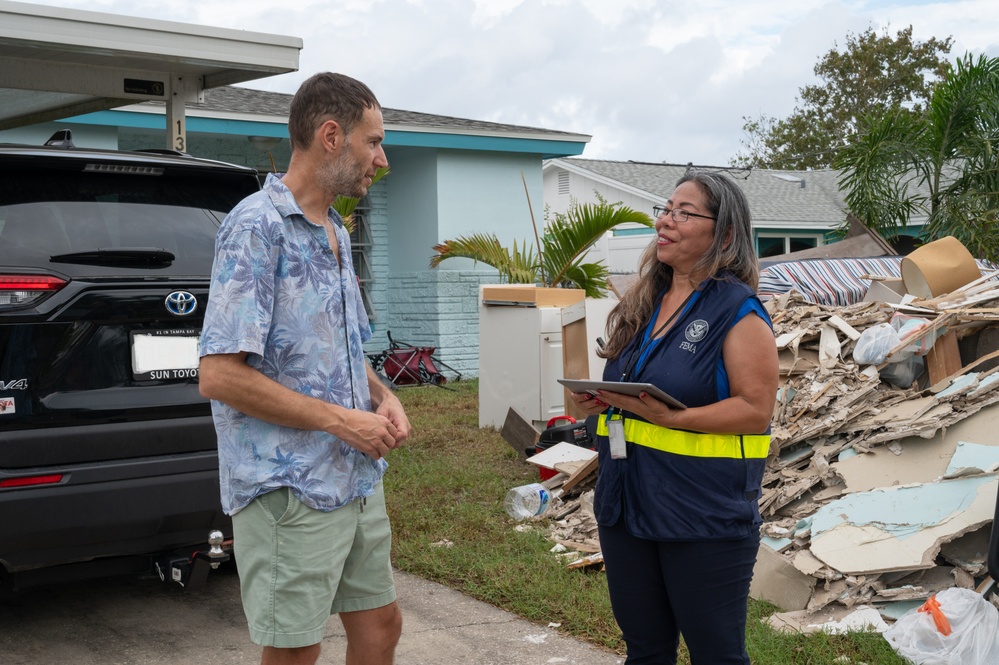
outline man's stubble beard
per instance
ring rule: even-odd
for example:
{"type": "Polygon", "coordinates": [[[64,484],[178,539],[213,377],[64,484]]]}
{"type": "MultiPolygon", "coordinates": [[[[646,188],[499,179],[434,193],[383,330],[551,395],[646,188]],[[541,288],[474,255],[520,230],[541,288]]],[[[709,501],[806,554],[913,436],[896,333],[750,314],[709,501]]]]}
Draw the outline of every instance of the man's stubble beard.
{"type": "Polygon", "coordinates": [[[350,144],[346,141],[340,154],[331,162],[327,162],[320,170],[317,175],[320,185],[330,202],[340,195],[355,198],[362,198],[367,194],[367,189],[364,185],[364,170],[361,164],[352,158],[349,148],[350,144]]]}

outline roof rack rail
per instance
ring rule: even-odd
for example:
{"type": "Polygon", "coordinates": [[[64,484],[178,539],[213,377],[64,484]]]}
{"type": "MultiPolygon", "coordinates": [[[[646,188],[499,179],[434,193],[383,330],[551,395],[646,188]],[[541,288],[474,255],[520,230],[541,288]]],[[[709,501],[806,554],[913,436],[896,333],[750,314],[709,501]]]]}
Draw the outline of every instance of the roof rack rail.
{"type": "Polygon", "coordinates": [[[189,153],[167,148],[143,148],[135,150],[135,152],[181,156],[190,156],[189,153]]]}

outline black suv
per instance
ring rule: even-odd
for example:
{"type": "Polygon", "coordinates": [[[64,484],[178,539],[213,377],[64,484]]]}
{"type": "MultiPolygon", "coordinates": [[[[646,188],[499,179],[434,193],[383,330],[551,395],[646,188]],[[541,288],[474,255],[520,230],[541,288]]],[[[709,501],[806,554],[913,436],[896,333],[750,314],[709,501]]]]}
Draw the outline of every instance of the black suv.
{"type": "Polygon", "coordinates": [[[228,210],[260,187],[254,170],[162,150],[126,152],[74,148],[66,133],[42,147],[0,144],[0,590],[67,579],[158,569],[161,576],[192,585],[208,574],[203,562],[226,558],[218,544],[231,536],[231,524],[220,508],[216,438],[208,402],[198,392],[198,348],[217,228],[228,210]]]}

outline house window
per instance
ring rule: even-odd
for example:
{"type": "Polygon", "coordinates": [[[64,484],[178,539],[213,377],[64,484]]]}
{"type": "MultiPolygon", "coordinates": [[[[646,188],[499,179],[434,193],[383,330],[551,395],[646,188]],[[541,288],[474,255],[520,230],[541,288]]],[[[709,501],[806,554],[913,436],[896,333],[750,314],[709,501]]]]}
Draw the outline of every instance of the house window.
{"type": "Polygon", "coordinates": [[[558,196],[568,196],[570,193],[570,174],[566,171],[558,171],[558,196]]]}
{"type": "Polygon", "coordinates": [[[367,218],[369,207],[365,198],[355,209],[352,214],[353,230],[350,234],[352,260],[355,273],[358,277],[363,304],[368,316],[372,321],[376,319],[371,299],[371,290],[374,280],[374,275],[371,260],[372,241],[370,227],[367,218]]]}
{"type": "Polygon", "coordinates": [[[821,235],[792,235],[760,234],[757,239],[757,254],[760,259],[817,247],[821,244],[821,235]]]}

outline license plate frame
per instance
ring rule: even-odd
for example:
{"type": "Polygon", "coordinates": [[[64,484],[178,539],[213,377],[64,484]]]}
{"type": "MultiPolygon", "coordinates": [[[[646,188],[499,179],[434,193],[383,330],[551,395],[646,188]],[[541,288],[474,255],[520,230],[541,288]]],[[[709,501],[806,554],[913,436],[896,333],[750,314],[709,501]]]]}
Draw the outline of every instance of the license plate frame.
{"type": "Polygon", "coordinates": [[[200,351],[200,330],[192,329],[149,329],[130,331],[130,345],[131,367],[133,379],[137,381],[172,380],[189,380],[198,378],[198,366],[200,351]]]}

